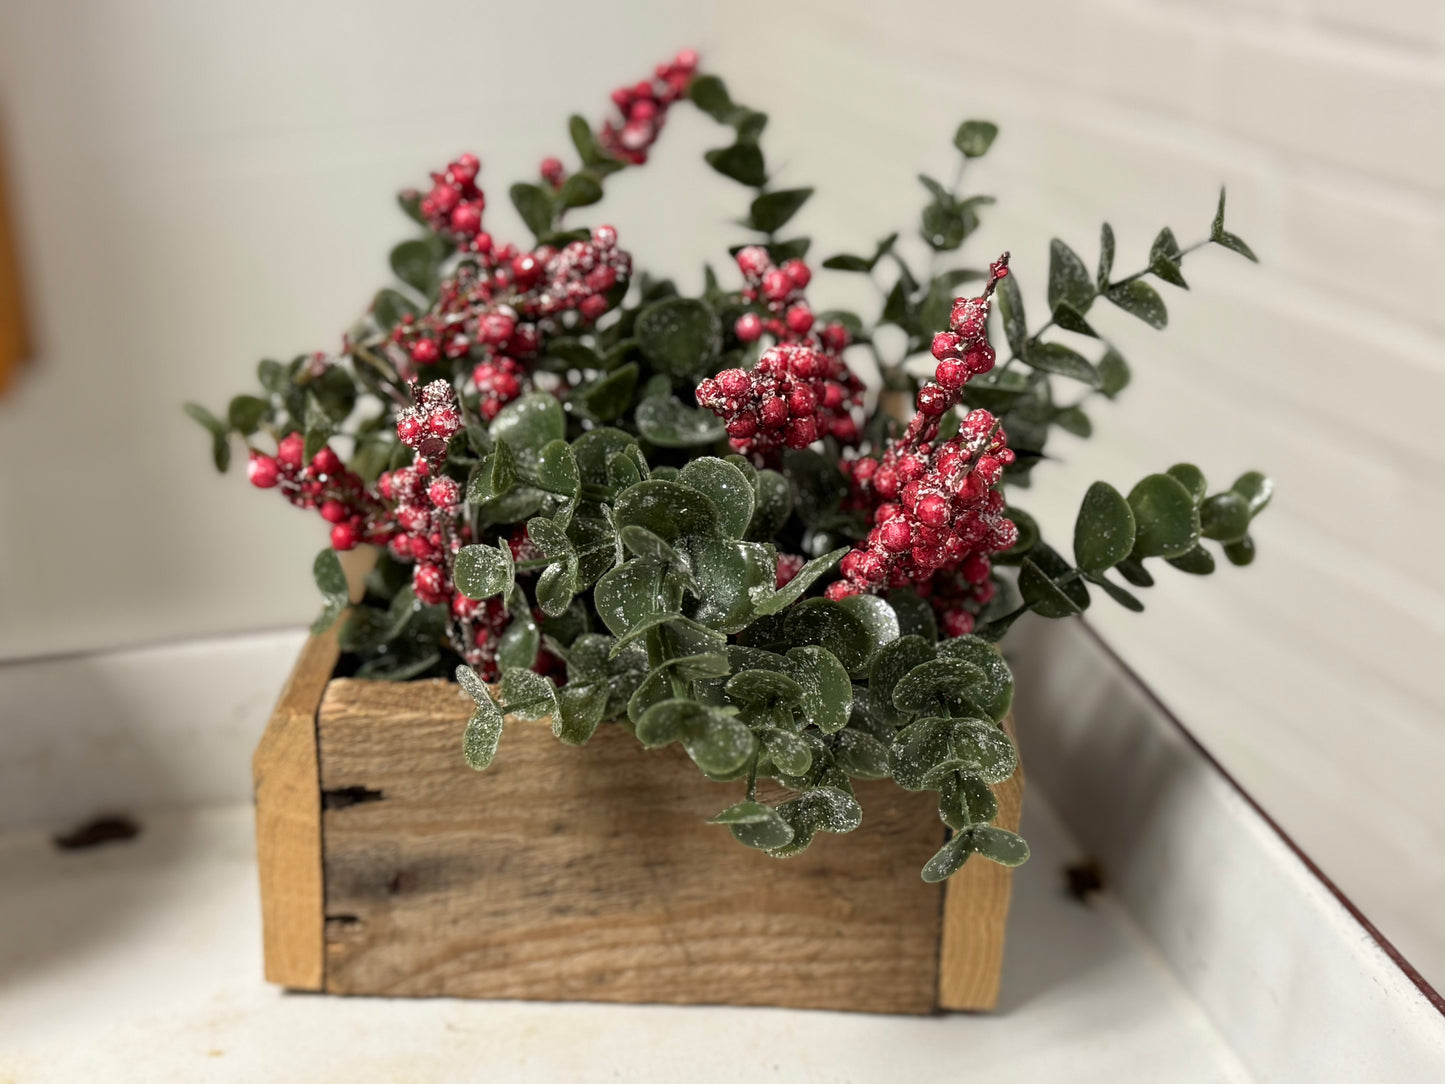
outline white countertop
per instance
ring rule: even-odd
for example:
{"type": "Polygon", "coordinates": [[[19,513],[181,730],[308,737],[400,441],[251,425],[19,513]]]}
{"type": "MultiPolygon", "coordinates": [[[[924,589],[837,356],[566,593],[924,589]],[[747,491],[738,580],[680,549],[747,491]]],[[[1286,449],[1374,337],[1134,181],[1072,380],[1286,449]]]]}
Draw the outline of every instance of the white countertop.
{"type": "Polygon", "coordinates": [[[1020,691],[1015,708],[1028,779],[1023,828],[1035,855],[1017,874],[999,1012],[985,1016],[896,1017],[765,1009],[349,998],[285,993],[263,982],[248,757],[304,635],[296,629],[0,666],[0,1084],[60,1081],[582,1081],[947,1081],[1277,1081],[1430,1084],[1445,1080],[1445,1006],[1082,624],[1035,622],[1010,643],[1020,691]],[[145,827],[139,839],[76,852],[57,852],[48,833],[106,810],[133,812],[145,827]],[[1110,887],[1085,907],[1064,894],[1061,868],[1084,852],[1102,862],[1110,887]]]}
{"type": "Polygon", "coordinates": [[[140,838],[77,852],[58,852],[43,833],[18,831],[0,839],[0,1081],[16,1084],[44,1081],[490,1081],[677,1080],[892,1081],[974,1077],[995,1081],[1238,1081],[1247,1079],[1226,1045],[1125,912],[1107,894],[1081,905],[1064,894],[1061,868],[1073,851],[1044,800],[1034,791],[1024,813],[1035,856],[1017,875],[1000,1010],[992,1016],[893,1017],[791,1010],[352,998],[285,993],[262,982],[259,913],[250,807],[231,805],[147,818],[140,838]]]}

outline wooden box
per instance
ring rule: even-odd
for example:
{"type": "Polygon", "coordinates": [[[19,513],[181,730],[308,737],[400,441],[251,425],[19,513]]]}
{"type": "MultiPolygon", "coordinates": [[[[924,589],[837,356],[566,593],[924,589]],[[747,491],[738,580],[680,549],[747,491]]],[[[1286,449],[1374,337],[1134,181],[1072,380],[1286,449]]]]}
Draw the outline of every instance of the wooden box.
{"type": "MultiPolygon", "coordinates": [[[[584,749],[561,745],[544,724],[509,722],[494,764],[484,774],[471,771],[461,757],[461,734],[471,706],[459,687],[442,681],[397,684],[332,677],[338,652],[332,635],[311,639],[296,665],[253,759],[267,980],[295,989],[367,995],[763,1005],[890,1013],[992,1009],[997,999],[1011,871],[977,858],[942,886],[924,884],[918,871],[945,839],[932,794],[910,794],[887,782],[857,784],[865,823],[848,836],[822,835],[803,856],[779,861],[738,845],[724,828],[704,822],[738,797],[739,784],[708,784],[677,746],[648,752],[620,727],[604,725],[584,749]]],[[[1017,828],[1023,781],[1019,775],[997,788],[1003,826],[1017,828]]]]}

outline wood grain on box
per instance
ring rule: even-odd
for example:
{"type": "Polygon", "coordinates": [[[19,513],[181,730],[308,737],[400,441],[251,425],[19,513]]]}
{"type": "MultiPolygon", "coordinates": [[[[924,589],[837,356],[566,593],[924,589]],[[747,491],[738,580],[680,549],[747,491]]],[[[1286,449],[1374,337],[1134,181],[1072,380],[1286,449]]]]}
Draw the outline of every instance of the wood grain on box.
{"type": "MultiPolygon", "coordinates": [[[[345,679],[317,687],[309,667],[323,658],[308,649],[291,684],[313,694],[312,761],[298,754],[290,762],[296,781],[313,769],[311,794],[258,780],[258,828],[287,836],[260,845],[269,978],[287,985],[342,994],[763,1005],[900,1013],[992,1008],[996,1001],[1010,871],[976,859],[946,887],[922,883],[918,871],[945,838],[930,794],[909,794],[889,782],[857,784],[865,824],[851,835],[822,835],[805,855],[781,861],[744,848],[705,820],[736,799],[739,784],[708,784],[679,748],[645,751],[622,727],[605,725],[583,750],[559,744],[545,724],[509,722],[495,762],[484,774],[470,771],[460,758],[460,734],[471,708],[457,685],[438,681],[401,684],[345,679]],[[275,801],[296,804],[290,814],[259,809],[275,801]],[[324,911],[306,871],[324,883],[324,911]],[[296,844],[317,825],[310,852],[296,844]]],[[[285,748],[275,731],[299,740],[306,728],[292,724],[288,696],[258,753],[285,748]]],[[[1021,782],[1000,787],[1001,823],[1016,827],[1021,782]]]]}

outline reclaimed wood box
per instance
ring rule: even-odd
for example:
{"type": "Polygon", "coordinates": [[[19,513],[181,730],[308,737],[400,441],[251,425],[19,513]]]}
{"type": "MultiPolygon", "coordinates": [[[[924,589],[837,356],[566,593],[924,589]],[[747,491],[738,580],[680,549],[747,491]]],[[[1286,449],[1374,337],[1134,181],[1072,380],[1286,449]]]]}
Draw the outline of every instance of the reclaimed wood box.
{"type": "MultiPolygon", "coordinates": [[[[345,994],[653,1003],[760,1005],[891,1013],[992,1009],[997,1001],[1011,871],[976,859],[943,885],[925,884],[918,871],[946,838],[931,794],[906,793],[888,781],[857,783],[865,823],[850,835],[822,835],[803,856],[779,861],[743,847],[707,819],[736,798],[737,785],[707,784],[677,746],[648,752],[621,727],[604,725],[582,750],[558,743],[545,724],[509,722],[494,764],[483,774],[468,769],[461,756],[461,735],[471,704],[456,685],[442,681],[393,683],[332,677],[338,654],[333,633],[307,642],[256,751],[253,764],[267,979],[293,989],[345,994]]],[[[1021,774],[997,789],[1001,825],[1017,829],[1022,791],[1021,774]]]]}

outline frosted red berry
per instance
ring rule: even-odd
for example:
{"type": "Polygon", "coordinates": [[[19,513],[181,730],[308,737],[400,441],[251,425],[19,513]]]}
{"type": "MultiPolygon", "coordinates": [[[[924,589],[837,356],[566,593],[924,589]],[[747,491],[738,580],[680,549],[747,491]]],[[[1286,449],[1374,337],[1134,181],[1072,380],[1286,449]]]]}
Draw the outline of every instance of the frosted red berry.
{"type": "Polygon", "coordinates": [[[248,461],[247,470],[248,479],[252,485],[262,489],[273,488],[277,485],[280,478],[280,467],[276,459],[258,452],[252,452],[248,461]]]}

